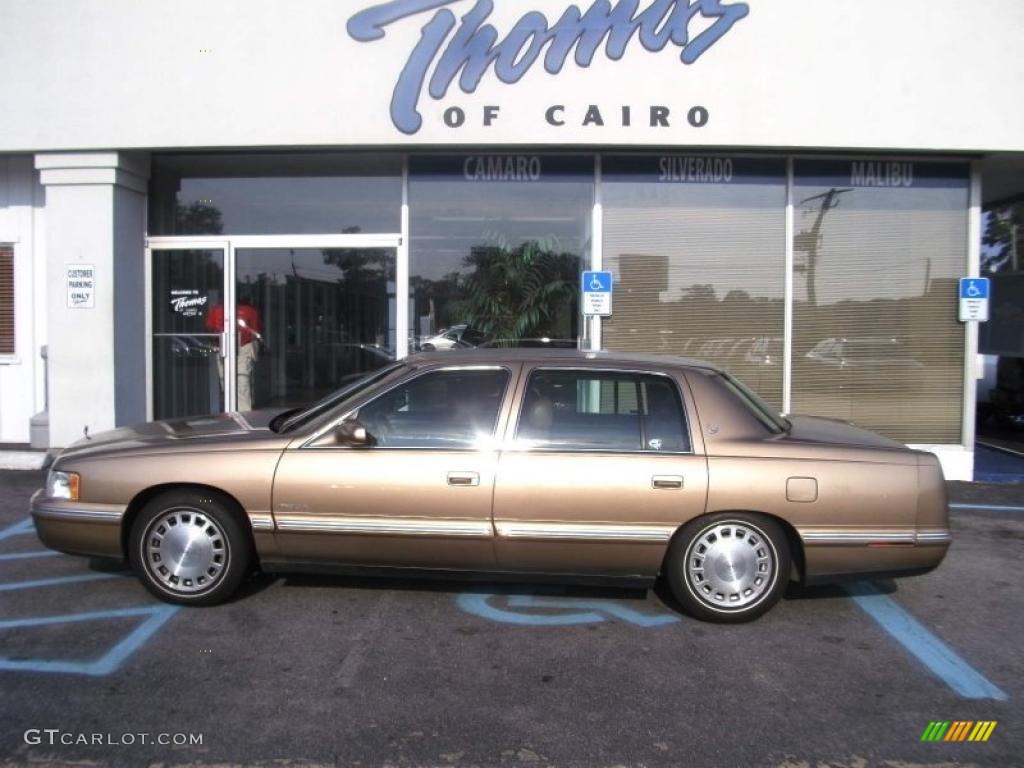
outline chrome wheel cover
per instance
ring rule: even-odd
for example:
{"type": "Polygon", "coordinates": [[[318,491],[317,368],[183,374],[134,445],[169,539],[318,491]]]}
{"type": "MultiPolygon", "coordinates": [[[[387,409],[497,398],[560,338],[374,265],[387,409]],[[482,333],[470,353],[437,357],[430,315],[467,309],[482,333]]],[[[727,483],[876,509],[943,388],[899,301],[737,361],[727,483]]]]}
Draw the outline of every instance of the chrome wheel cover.
{"type": "Polygon", "coordinates": [[[226,570],[230,556],[227,538],[220,526],[212,517],[200,510],[182,507],[165,511],[149,525],[141,543],[143,562],[150,576],[165,590],[179,594],[193,594],[209,590],[221,579],[226,570]]]}
{"type": "Polygon", "coordinates": [[[778,567],[777,553],[770,539],[755,525],[738,521],[721,521],[704,528],[690,543],[686,551],[685,580],[691,594],[712,609],[727,612],[748,609],[765,597],[776,582],[778,567]]]}

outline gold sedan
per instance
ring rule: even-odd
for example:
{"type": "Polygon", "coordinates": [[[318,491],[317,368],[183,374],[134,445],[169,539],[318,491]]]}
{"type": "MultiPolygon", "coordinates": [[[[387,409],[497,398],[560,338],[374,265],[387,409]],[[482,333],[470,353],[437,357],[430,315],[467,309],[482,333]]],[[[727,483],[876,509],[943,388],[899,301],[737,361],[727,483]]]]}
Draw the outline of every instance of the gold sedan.
{"type": "Polygon", "coordinates": [[[259,421],[259,414],[230,414],[116,429],[69,446],[55,459],[45,488],[33,495],[32,512],[40,539],[55,550],[84,555],[128,558],[146,587],[163,600],[190,605],[211,605],[227,599],[254,570],[363,570],[399,574],[434,571],[515,574],[516,578],[651,582],[661,576],[688,613],[709,621],[736,622],[756,618],[777,602],[790,580],[810,582],[857,576],[925,573],[940,564],[951,541],[944,479],[937,458],[845,423],[806,416],[780,417],[731,376],[710,365],[685,359],[586,352],[483,349],[416,355],[378,371],[306,409],[259,421]]]}

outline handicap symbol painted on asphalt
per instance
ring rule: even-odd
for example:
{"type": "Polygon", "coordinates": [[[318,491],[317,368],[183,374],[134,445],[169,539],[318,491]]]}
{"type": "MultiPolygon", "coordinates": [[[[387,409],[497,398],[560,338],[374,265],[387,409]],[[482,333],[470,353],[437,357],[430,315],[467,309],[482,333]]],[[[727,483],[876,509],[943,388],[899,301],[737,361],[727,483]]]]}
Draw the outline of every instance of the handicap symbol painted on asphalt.
{"type": "Polygon", "coordinates": [[[462,610],[479,617],[498,622],[524,626],[564,626],[602,622],[611,619],[621,620],[646,628],[680,623],[680,618],[670,614],[648,614],[624,606],[617,601],[597,599],[561,597],[546,597],[530,595],[504,595],[473,593],[462,593],[456,601],[462,610]],[[558,613],[540,613],[523,611],[518,609],[558,609],[558,613]],[[501,598],[505,598],[505,608],[497,605],[501,598]]]}

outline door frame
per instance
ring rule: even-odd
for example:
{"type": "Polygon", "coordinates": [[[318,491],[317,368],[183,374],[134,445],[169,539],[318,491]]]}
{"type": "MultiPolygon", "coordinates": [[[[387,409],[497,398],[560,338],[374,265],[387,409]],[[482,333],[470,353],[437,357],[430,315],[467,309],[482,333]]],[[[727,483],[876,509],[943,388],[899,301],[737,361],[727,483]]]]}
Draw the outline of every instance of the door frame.
{"type": "MultiPolygon", "coordinates": [[[[152,422],[154,413],[153,392],[152,343],[153,323],[152,288],[152,255],[154,251],[181,250],[222,250],[224,259],[222,292],[225,328],[235,328],[236,288],[235,250],[243,248],[396,248],[396,319],[396,344],[400,353],[405,349],[400,342],[404,330],[397,325],[401,315],[399,303],[402,297],[398,282],[399,262],[402,258],[403,237],[400,233],[389,234],[282,235],[188,236],[155,236],[146,238],[144,264],[146,297],[145,302],[146,420],[152,422]]],[[[236,371],[237,333],[223,333],[221,351],[224,362],[224,412],[230,412],[236,408],[236,371]]]]}

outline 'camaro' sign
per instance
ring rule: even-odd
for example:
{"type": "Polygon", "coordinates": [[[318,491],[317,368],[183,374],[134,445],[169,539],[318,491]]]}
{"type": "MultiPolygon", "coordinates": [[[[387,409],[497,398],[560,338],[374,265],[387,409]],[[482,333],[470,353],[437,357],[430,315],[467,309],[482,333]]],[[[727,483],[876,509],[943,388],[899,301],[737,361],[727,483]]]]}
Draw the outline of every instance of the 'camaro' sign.
{"type": "Polygon", "coordinates": [[[394,126],[408,135],[419,131],[423,121],[417,107],[424,88],[434,100],[443,98],[457,77],[460,90],[472,94],[490,68],[504,84],[517,83],[543,55],[543,68],[552,75],[561,71],[571,52],[578,66],[588,67],[602,43],[609,58],[619,60],[635,37],[647,51],[656,52],[671,44],[679,48],[682,64],[692,64],[749,12],[746,2],[725,3],[721,0],[651,0],[642,8],[640,0],[595,0],[586,11],[571,3],[554,22],[538,10],[525,13],[502,37],[492,24],[486,23],[493,9],[493,0],[478,0],[460,20],[449,7],[458,0],[393,0],[367,8],[349,18],[347,30],[356,41],[372,41],[383,37],[385,27],[407,17],[433,12],[421,29],[421,35],[401,71],[392,96],[390,112],[394,126]]]}

